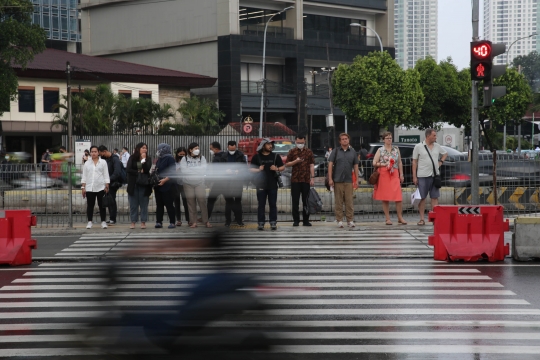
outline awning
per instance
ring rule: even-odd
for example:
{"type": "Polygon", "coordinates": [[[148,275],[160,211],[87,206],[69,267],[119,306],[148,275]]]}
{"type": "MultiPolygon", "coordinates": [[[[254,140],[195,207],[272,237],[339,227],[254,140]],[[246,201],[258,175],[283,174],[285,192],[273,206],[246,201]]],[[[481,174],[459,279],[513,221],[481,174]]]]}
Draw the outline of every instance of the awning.
{"type": "Polygon", "coordinates": [[[1,128],[3,133],[22,133],[20,132],[29,133],[37,133],[35,132],[44,133],[61,133],[63,130],[62,126],[57,125],[51,128],[51,122],[25,121],[1,121],[1,128]]]}

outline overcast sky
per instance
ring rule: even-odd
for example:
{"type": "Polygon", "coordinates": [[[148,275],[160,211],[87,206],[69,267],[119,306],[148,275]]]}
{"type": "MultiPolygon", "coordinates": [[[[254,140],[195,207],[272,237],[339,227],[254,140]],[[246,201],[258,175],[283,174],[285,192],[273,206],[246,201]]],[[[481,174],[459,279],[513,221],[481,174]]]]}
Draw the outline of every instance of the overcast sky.
{"type": "MultiPolygon", "coordinates": [[[[472,13],[471,0],[438,0],[438,60],[446,59],[449,55],[453,60],[454,64],[460,69],[469,67],[470,57],[470,42],[472,39],[472,13]]],[[[481,39],[483,32],[483,0],[480,0],[480,17],[479,32],[481,39]]]]}

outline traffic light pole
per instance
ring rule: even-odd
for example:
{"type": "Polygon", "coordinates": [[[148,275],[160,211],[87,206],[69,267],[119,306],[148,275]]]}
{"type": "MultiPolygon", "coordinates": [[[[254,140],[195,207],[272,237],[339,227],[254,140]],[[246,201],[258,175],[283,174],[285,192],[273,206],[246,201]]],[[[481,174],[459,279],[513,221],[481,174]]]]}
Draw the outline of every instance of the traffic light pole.
{"type": "MultiPolygon", "coordinates": [[[[479,134],[479,124],[478,101],[478,82],[473,80],[472,83],[472,99],[471,122],[471,139],[470,143],[471,163],[471,205],[478,205],[479,201],[479,158],[478,154],[479,134]]],[[[479,41],[479,0],[472,0],[472,24],[473,32],[472,41],[479,41]]]]}

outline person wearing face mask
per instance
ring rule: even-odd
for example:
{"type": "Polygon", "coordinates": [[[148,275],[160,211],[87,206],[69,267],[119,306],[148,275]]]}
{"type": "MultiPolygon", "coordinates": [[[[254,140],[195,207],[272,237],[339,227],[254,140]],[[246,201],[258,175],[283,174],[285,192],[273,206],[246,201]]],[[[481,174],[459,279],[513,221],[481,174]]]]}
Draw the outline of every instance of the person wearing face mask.
{"type": "Polygon", "coordinates": [[[303,226],[311,226],[309,219],[309,214],[304,209],[307,204],[308,197],[311,186],[314,186],[314,156],[312,151],[306,147],[306,143],[305,136],[297,135],[296,140],[296,148],[291,149],[287,156],[285,167],[292,167],[291,186],[293,226],[299,226],[300,221],[299,204],[300,196],[302,197],[303,211],[303,226]]]}
{"type": "Polygon", "coordinates": [[[241,227],[245,226],[242,220],[242,199],[243,183],[239,177],[240,165],[235,165],[239,163],[247,165],[246,159],[243,153],[237,149],[237,142],[232,140],[228,142],[228,150],[214,162],[231,164],[230,168],[226,169],[225,172],[231,177],[224,195],[226,203],[225,208],[225,215],[226,221],[224,226],[229,227],[231,224],[231,213],[234,213],[236,224],[241,227]]]}
{"type": "MultiPolygon", "coordinates": [[[[213,210],[215,203],[220,195],[224,195],[222,196],[225,197],[225,185],[219,182],[215,182],[210,185],[210,190],[207,201],[208,217],[210,219],[212,215],[213,210]]],[[[222,150],[219,142],[215,141],[210,144],[210,150],[212,155],[213,153],[212,163],[217,163],[221,162],[221,158],[226,154],[222,150]]]]}
{"type": "MultiPolygon", "coordinates": [[[[181,202],[184,208],[185,219],[189,224],[189,215],[188,204],[184,189],[183,180],[181,176],[177,176],[177,196],[175,196],[174,203],[176,215],[176,226],[182,226],[181,217],[181,202]]],[[[176,170],[179,175],[181,175],[180,170],[180,164],[182,159],[186,156],[187,152],[186,147],[179,147],[176,151],[176,157],[175,155],[176,165],[176,170]]]]}
{"type": "Polygon", "coordinates": [[[205,223],[207,228],[211,228],[212,227],[208,219],[208,215],[206,201],[206,191],[204,181],[204,176],[206,171],[207,163],[205,157],[200,154],[199,144],[195,143],[191,143],[188,147],[188,154],[180,161],[180,169],[184,185],[184,189],[188,203],[189,215],[190,222],[189,223],[190,228],[197,228],[197,203],[201,211],[202,222],[205,223]]]}

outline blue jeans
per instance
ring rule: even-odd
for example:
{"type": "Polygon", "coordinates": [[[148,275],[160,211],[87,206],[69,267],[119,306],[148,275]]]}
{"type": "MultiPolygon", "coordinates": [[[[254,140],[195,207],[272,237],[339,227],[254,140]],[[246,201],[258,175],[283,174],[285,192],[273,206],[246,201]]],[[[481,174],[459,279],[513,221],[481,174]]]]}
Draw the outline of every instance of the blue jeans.
{"type": "Polygon", "coordinates": [[[265,190],[263,189],[257,189],[258,211],[258,224],[265,224],[265,210],[267,198],[268,198],[269,208],[270,206],[269,218],[269,222],[273,223],[277,222],[277,199],[278,189],[265,190]]]}
{"type": "Polygon", "coordinates": [[[134,194],[132,195],[128,195],[129,204],[130,208],[130,214],[131,222],[136,223],[138,220],[138,213],[140,207],[141,217],[141,222],[145,222],[148,221],[148,214],[149,196],[144,195],[146,189],[143,186],[135,185],[134,194]]]}

